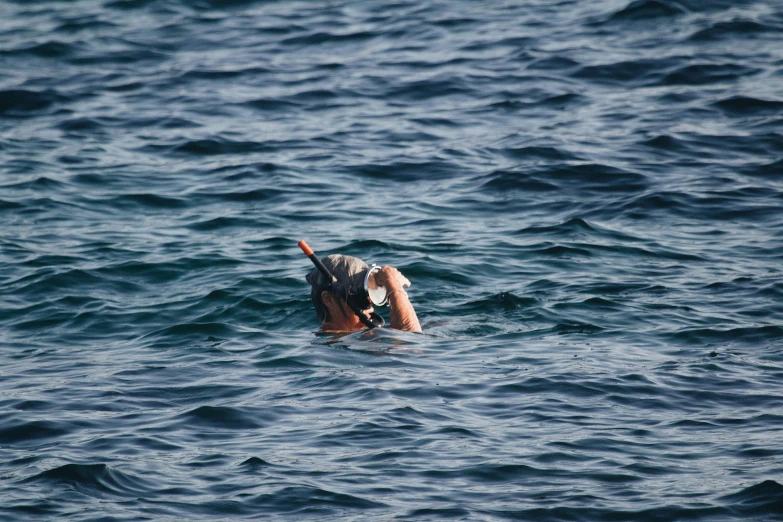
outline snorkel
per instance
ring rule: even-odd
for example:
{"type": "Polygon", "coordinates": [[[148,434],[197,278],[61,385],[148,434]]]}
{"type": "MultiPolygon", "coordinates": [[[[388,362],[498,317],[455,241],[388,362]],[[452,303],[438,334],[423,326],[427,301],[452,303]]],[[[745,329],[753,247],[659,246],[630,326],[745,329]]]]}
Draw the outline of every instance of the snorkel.
{"type": "MultiPolygon", "coordinates": [[[[369,290],[369,284],[370,276],[379,269],[374,265],[368,268],[364,278],[364,288],[358,294],[353,289],[349,289],[346,297],[346,301],[348,305],[364,325],[371,329],[378,327],[382,327],[385,323],[384,319],[375,312],[370,313],[369,316],[362,311],[370,307],[377,300],[372,297],[378,290],[369,290]]],[[[328,282],[327,290],[331,290],[338,281],[336,277],[330,272],[303,239],[298,245],[328,282]]],[[[385,304],[385,292],[384,290],[382,302],[376,302],[377,305],[385,304]]]]}

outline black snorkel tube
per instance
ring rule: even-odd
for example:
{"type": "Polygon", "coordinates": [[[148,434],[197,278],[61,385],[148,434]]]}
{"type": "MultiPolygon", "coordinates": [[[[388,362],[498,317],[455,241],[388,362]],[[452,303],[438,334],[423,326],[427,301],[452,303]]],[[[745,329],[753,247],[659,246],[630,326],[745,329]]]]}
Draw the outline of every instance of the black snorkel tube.
{"type": "MultiPolygon", "coordinates": [[[[337,279],[323,264],[306,242],[303,240],[297,244],[308,257],[319,271],[329,282],[327,289],[332,289],[333,285],[337,283],[337,279]]],[[[357,306],[352,302],[351,295],[346,301],[350,308],[357,316],[364,325],[371,329],[384,326],[385,322],[381,316],[374,312],[370,313],[369,317],[357,306]]]]}

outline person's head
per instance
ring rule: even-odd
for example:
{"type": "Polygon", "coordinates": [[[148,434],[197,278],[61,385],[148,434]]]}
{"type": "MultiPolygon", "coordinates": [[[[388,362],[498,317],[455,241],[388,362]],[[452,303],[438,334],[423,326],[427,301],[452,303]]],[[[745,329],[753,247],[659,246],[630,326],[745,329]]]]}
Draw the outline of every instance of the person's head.
{"type": "Polygon", "coordinates": [[[333,254],[320,260],[338,281],[330,286],[330,281],[315,267],[306,277],[307,282],[311,284],[311,296],[319,322],[330,321],[334,319],[329,309],[334,309],[334,305],[338,306],[340,311],[344,312],[346,316],[352,316],[353,312],[347,304],[348,294],[362,288],[364,281],[364,272],[369,266],[361,260],[355,257],[333,254]]]}

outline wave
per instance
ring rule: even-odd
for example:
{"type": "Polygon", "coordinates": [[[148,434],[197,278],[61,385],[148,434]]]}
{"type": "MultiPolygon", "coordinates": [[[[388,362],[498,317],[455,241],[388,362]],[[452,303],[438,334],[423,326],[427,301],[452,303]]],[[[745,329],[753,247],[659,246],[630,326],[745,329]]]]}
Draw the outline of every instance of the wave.
{"type": "MultiPolygon", "coordinates": [[[[184,405],[199,404],[205,401],[226,401],[243,396],[254,391],[254,388],[237,384],[226,384],[208,383],[210,384],[171,386],[151,385],[147,386],[138,384],[123,388],[123,397],[145,403],[152,398],[159,404],[169,406],[174,405],[178,407],[184,405]]],[[[118,379],[143,380],[150,370],[146,368],[142,371],[124,371],[115,373],[111,376],[118,379]]]]}
{"type": "Polygon", "coordinates": [[[6,420],[3,427],[0,430],[0,443],[15,446],[20,444],[27,445],[39,444],[43,439],[59,438],[67,434],[71,431],[61,423],[50,421],[33,421],[9,426],[10,423],[6,420]]]}
{"type": "Polygon", "coordinates": [[[52,88],[44,91],[33,91],[21,89],[13,89],[0,91],[0,116],[13,117],[19,117],[38,112],[68,102],[70,98],[60,94],[52,88]]]}
{"type": "Polygon", "coordinates": [[[483,183],[483,187],[487,189],[499,191],[517,190],[528,192],[540,192],[557,191],[559,187],[552,183],[547,182],[536,177],[520,172],[504,170],[493,172],[486,176],[489,180],[483,183]]]}
{"type": "Polygon", "coordinates": [[[625,21],[656,20],[664,17],[668,19],[685,14],[689,11],[677,1],[667,0],[634,0],[622,9],[610,15],[608,22],[625,21]]]}
{"type": "Polygon", "coordinates": [[[252,202],[269,201],[279,196],[292,193],[290,190],[283,190],[268,188],[261,188],[249,190],[235,190],[222,192],[214,191],[202,194],[196,193],[199,197],[210,199],[215,199],[224,201],[243,202],[252,202]]]}
{"type": "Polygon", "coordinates": [[[594,255],[590,249],[576,246],[566,245],[555,245],[547,242],[536,246],[533,251],[538,256],[545,257],[570,259],[575,258],[588,258],[594,255]]]}
{"type": "MultiPolygon", "coordinates": [[[[39,270],[34,276],[14,281],[15,290],[29,296],[45,296],[50,297],[60,291],[67,292],[74,288],[80,288],[84,289],[89,287],[111,289],[111,291],[121,293],[137,291],[140,287],[133,282],[113,280],[105,277],[93,270],[87,270],[67,267],[63,270],[39,270]]],[[[34,328],[34,325],[28,325],[29,328],[34,328]]]]}
{"type": "Polygon", "coordinates": [[[689,143],[686,140],[669,135],[660,135],[650,139],[639,142],[639,145],[667,152],[680,154],[689,153],[693,150],[689,143]]]}
{"type": "Polygon", "coordinates": [[[743,20],[741,19],[728,22],[718,22],[713,24],[709,27],[696,32],[689,37],[689,41],[702,42],[711,42],[729,38],[747,38],[755,36],[770,35],[777,35],[781,29],[780,27],[764,24],[750,20],[743,20]]]}
{"type": "Polygon", "coordinates": [[[55,192],[67,186],[67,184],[61,181],[45,176],[39,176],[34,179],[13,184],[0,185],[0,188],[6,189],[35,191],[44,190],[55,192]]]}
{"type": "Polygon", "coordinates": [[[419,180],[448,179],[461,169],[458,166],[449,162],[441,161],[400,161],[387,164],[374,164],[370,163],[346,167],[342,169],[349,174],[359,177],[365,177],[390,181],[411,182],[419,180]]]}
{"type": "Polygon", "coordinates": [[[265,4],[275,0],[178,0],[183,5],[193,9],[202,10],[210,10],[231,9],[239,7],[251,6],[254,4],[265,4]]]}
{"type": "Polygon", "coordinates": [[[154,489],[150,482],[137,476],[111,468],[105,464],[67,464],[42,472],[21,482],[25,484],[40,484],[49,483],[70,485],[80,492],[87,495],[100,498],[107,496],[117,496],[134,498],[154,493],[154,489]]]}
{"type": "Polygon", "coordinates": [[[46,42],[26,47],[23,47],[10,50],[0,50],[0,55],[11,56],[21,55],[24,56],[33,56],[41,58],[63,58],[75,54],[79,48],[77,44],[64,42],[55,40],[51,40],[46,42]]]}
{"type": "Polygon", "coordinates": [[[205,232],[216,231],[235,228],[245,228],[250,229],[255,228],[258,224],[257,220],[248,218],[227,217],[223,216],[220,217],[207,219],[186,225],[188,229],[205,232]]]}
{"type": "Polygon", "coordinates": [[[671,338],[679,342],[696,345],[702,345],[706,343],[732,343],[736,342],[749,343],[764,343],[783,340],[783,327],[777,326],[749,326],[725,329],[711,328],[686,328],[670,335],[671,338]]]}
{"type": "MultiPolygon", "coordinates": [[[[70,63],[74,65],[89,66],[100,64],[131,65],[138,65],[152,63],[161,63],[171,58],[169,54],[158,50],[132,48],[126,50],[82,52],[75,56],[65,59],[70,63]]],[[[136,81],[132,83],[136,86],[136,81]]],[[[139,82],[137,85],[142,86],[139,82]]]]}
{"type": "MultiPolygon", "coordinates": [[[[721,517],[727,514],[725,510],[717,507],[685,507],[677,505],[669,505],[644,509],[626,509],[618,511],[614,509],[582,506],[576,507],[561,505],[556,505],[548,507],[540,507],[495,509],[487,510],[490,514],[503,519],[549,521],[554,522],[580,520],[595,521],[620,520],[637,521],[707,520],[713,517],[721,517]]],[[[579,495],[575,500],[583,504],[594,504],[601,499],[593,495],[579,495]]]]}
{"type": "Polygon", "coordinates": [[[201,338],[206,337],[210,338],[217,337],[221,338],[230,337],[237,329],[229,324],[211,322],[207,323],[198,323],[192,322],[188,323],[175,324],[146,334],[143,338],[174,338],[186,336],[190,338],[201,338]]]}
{"type": "Polygon", "coordinates": [[[638,218],[647,215],[649,215],[650,211],[663,210],[672,215],[683,215],[687,214],[699,206],[700,202],[698,197],[692,194],[667,191],[658,191],[653,193],[641,195],[623,203],[621,207],[622,211],[627,214],[633,215],[638,218]]]}
{"type": "Polygon", "coordinates": [[[624,214],[635,219],[645,219],[656,215],[663,216],[689,216],[698,215],[700,219],[705,219],[721,221],[742,220],[760,220],[764,221],[775,217],[778,206],[774,201],[775,192],[771,189],[762,190],[751,193],[743,190],[738,191],[716,192],[709,195],[696,196],[698,195],[676,192],[655,192],[632,198],[620,203],[618,207],[624,214]],[[755,200],[755,196],[766,196],[767,203],[763,203],[755,200]]]}
{"type": "Polygon", "coordinates": [[[570,74],[573,78],[584,79],[604,83],[633,86],[707,85],[716,83],[737,81],[761,73],[763,69],[739,63],[726,62],[722,63],[694,63],[694,58],[685,54],[651,59],[644,59],[585,66],[580,67],[570,74]]]}
{"type": "MultiPolygon", "coordinates": [[[[601,297],[591,297],[580,302],[558,303],[552,305],[552,309],[560,311],[575,312],[584,311],[590,313],[594,313],[600,311],[623,311],[624,307],[620,303],[601,297]]],[[[584,293],[592,293],[592,290],[588,290],[584,293]]]]}
{"type": "Polygon", "coordinates": [[[707,64],[691,64],[681,67],[676,70],[666,74],[660,82],[661,85],[705,85],[715,83],[731,81],[736,81],[746,77],[755,75],[761,72],[761,69],[749,67],[739,64],[732,63],[714,64],[705,63],[707,64]]]}
{"type": "Polygon", "coordinates": [[[460,306],[462,312],[467,313],[490,313],[496,311],[511,311],[519,309],[525,309],[534,306],[538,303],[537,299],[529,297],[519,297],[509,292],[501,292],[488,297],[468,302],[460,306]]]}
{"type": "Polygon", "coordinates": [[[684,134],[693,146],[701,147],[701,154],[711,160],[712,156],[706,156],[707,152],[713,152],[717,157],[730,151],[736,154],[744,154],[757,157],[751,158],[755,161],[759,157],[768,157],[775,154],[783,153],[783,140],[780,133],[773,132],[767,133],[757,133],[752,136],[737,134],[708,134],[698,133],[684,134]]]}
{"type": "Polygon", "coordinates": [[[490,103],[484,110],[489,109],[494,110],[501,109],[507,111],[512,111],[530,109],[534,109],[538,110],[543,109],[561,110],[579,105],[583,105],[587,103],[588,99],[586,96],[574,93],[560,94],[562,95],[551,96],[538,101],[530,102],[524,102],[513,100],[507,100],[490,103]]]}
{"type": "Polygon", "coordinates": [[[94,132],[99,130],[104,127],[98,120],[98,119],[86,117],[75,117],[77,118],[64,119],[56,125],[57,127],[66,131],[90,131],[94,132]]]}
{"type": "Polygon", "coordinates": [[[356,32],[350,32],[341,34],[328,32],[316,32],[305,35],[291,37],[284,39],[280,42],[282,45],[301,46],[307,46],[337,43],[343,43],[366,42],[378,37],[378,33],[367,31],[360,31],[356,32]]]}
{"type": "Polygon", "coordinates": [[[243,105],[252,108],[261,112],[283,112],[288,113],[292,110],[302,107],[303,104],[288,100],[263,98],[243,102],[243,105]]]}
{"type": "Polygon", "coordinates": [[[591,237],[611,239],[626,242],[638,242],[644,240],[635,236],[610,229],[604,228],[580,218],[572,218],[564,222],[555,225],[539,226],[530,226],[516,231],[513,235],[520,236],[525,236],[529,235],[538,236],[540,235],[555,238],[566,238],[591,237]]]}
{"type": "Polygon", "coordinates": [[[272,72],[271,70],[263,67],[251,67],[249,68],[224,70],[218,69],[196,68],[190,70],[184,73],[177,78],[179,82],[186,82],[190,80],[214,80],[221,81],[230,80],[244,76],[255,77],[264,75],[272,72]]]}
{"type": "Polygon", "coordinates": [[[209,155],[238,154],[254,152],[261,152],[270,150],[270,146],[262,142],[242,141],[234,141],[223,137],[218,139],[209,139],[191,140],[175,146],[171,150],[176,153],[195,155],[209,155]]]}
{"type": "Polygon", "coordinates": [[[556,55],[536,60],[527,66],[528,69],[537,70],[546,70],[550,71],[559,70],[565,70],[580,66],[580,62],[567,57],[559,56],[556,55]]]}
{"type": "Polygon", "coordinates": [[[140,207],[164,209],[176,209],[189,207],[189,203],[185,199],[171,196],[166,196],[153,193],[138,193],[134,194],[125,194],[111,198],[107,202],[119,208],[140,207]]]}
{"type": "Polygon", "coordinates": [[[25,208],[25,206],[23,203],[11,201],[0,199],[0,212],[5,211],[14,211],[19,210],[25,208]]]}
{"type": "Polygon", "coordinates": [[[698,13],[705,12],[712,12],[728,10],[737,7],[736,1],[732,0],[678,0],[680,4],[692,12],[698,13]]]}
{"type": "Polygon", "coordinates": [[[282,98],[282,100],[294,103],[298,103],[321,104],[327,101],[353,97],[355,93],[341,91],[330,89],[307,89],[309,90],[300,91],[282,98]]]}
{"type": "Polygon", "coordinates": [[[200,406],[179,416],[178,423],[182,422],[188,425],[193,425],[212,428],[232,430],[252,430],[257,429],[263,426],[265,421],[270,421],[268,417],[262,421],[258,416],[258,412],[254,412],[244,408],[212,406],[200,406]]]}
{"type": "Polygon", "coordinates": [[[525,147],[510,147],[498,149],[489,149],[512,159],[523,160],[541,160],[564,161],[578,160],[581,159],[572,154],[554,147],[531,146],[525,147]]]}
{"type": "Polygon", "coordinates": [[[569,323],[565,324],[558,324],[551,330],[555,333],[559,335],[582,334],[594,334],[606,330],[602,327],[588,323],[569,323]]]}
{"type": "Polygon", "coordinates": [[[268,511],[294,513],[305,515],[309,513],[322,516],[326,514],[328,519],[334,516],[345,515],[345,509],[376,509],[386,507],[384,503],[354,495],[335,492],[320,488],[307,485],[296,485],[283,487],[271,493],[263,493],[248,500],[248,507],[252,513],[257,513],[259,508],[268,511]]]}
{"type": "Polygon", "coordinates": [[[109,0],[105,5],[107,8],[128,10],[133,9],[142,9],[148,7],[157,2],[157,0],[109,0]]]}
{"type": "Polygon", "coordinates": [[[783,159],[759,165],[746,166],[741,168],[741,172],[746,175],[763,178],[767,178],[775,180],[779,180],[783,179],[783,159]]]}
{"type": "Polygon", "coordinates": [[[449,77],[437,78],[407,82],[387,88],[385,93],[381,94],[384,99],[390,99],[402,101],[419,102],[443,98],[467,99],[471,97],[476,97],[480,94],[476,92],[466,83],[460,80],[449,77]]]}
{"type": "Polygon", "coordinates": [[[472,512],[465,508],[454,506],[456,507],[444,508],[430,507],[413,509],[401,515],[400,519],[427,520],[468,520],[472,518],[472,512]]]}
{"type": "Polygon", "coordinates": [[[773,480],[766,480],[762,482],[746,488],[738,492],[720,498],[728,508],[735,514],[745,517],[752,516],[754,517],[783,515],[783,486],[773,480]]]}
{"type": "Polygon", "coordinates": [[[118,25],[111,22],[90,17],[86,17],[82,19],[76,18],[67,20],[60,24],[54,29],[53,33],[62,33],[71,34],[85,32],[97,32],[103,30],[112,30],[118,27],[118,25]]]}
{"type": "Polygon", "coordinates": [[[241,463],[240,466],[249,470],[253,471],[264,468],[269,467],[274,465],[267,461],[258,457],[250,457],[241,463]]]}
{"type": "Polygon", "coordinates": [[[614,193],[639,192],[645,190],[648,185],[646,176],[639,173],[606,165],[589,163],[573,165],[553,165],[545,167],[536,167],[524,173],[513,171],[500,171],[489,175],[491,179],[484,184],[485,188],[507,190],[513,189],[538,191],[571,189],[581,191],[605,193],[614,193]]]}
{"type": "Polygon", "coordinates": [[[602,83],[635,86],[645,86],[660,83],[666,71],[672,64],[672,58],[665,58],[661,59],[643,59],[583,66],[569,75],[574,78],[602,83]]]}
{"type": "Polygon", "coordinates": [[[759,116],[757,115],[772,116],[783,115],[783,101],[775,100],[768,100],[743,96],[735,96],[712,103],[712,105],[718,108],[728,115],[735,116],[759,116]]]}

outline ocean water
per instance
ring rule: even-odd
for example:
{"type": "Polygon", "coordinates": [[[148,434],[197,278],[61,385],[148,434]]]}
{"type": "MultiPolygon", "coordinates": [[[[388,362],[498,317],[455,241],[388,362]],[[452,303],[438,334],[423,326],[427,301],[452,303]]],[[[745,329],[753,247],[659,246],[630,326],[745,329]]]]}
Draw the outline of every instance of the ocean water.
{"type": "Polygon", "coordinates": [[[114,521],[137,520],[513,520],[564,521],[783,520],[783,4],[774,0],[432,1],[6,0],[0,11],[0,520],[114,521]],[[342,253],[397,267],[414,283],[409,292],[425,331],[419,335],[386,329],[341,336],[320,335],[304,277],[312,266],[295,244],[302,238],[320,254],[342,253]]]}

